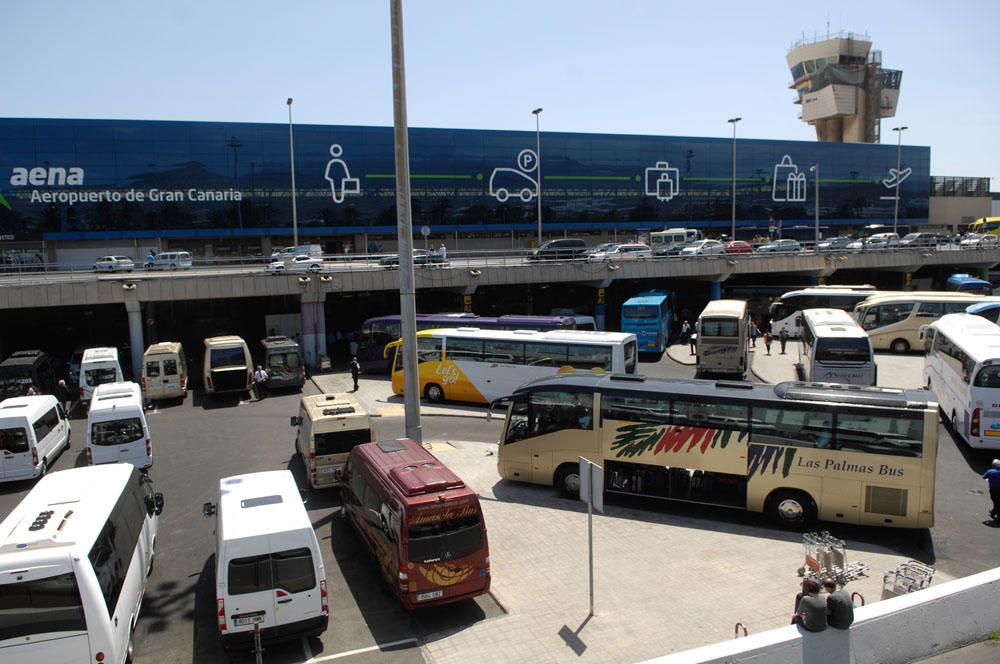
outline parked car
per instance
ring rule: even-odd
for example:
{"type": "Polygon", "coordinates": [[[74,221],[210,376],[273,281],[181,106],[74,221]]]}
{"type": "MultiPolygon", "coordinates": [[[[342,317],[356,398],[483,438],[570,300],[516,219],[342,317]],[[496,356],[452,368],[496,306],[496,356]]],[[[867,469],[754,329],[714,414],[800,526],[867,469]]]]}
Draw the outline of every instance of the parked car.
{"type": "Polygon", "coordinates": [[[132,272],[135,266],[132,258],[125,256],[104,256],[96,261],[93,268],[94,272],[132,272]]]}
{"type": "Polygon", "coordinates": [[[951,238],[948,234],[937,232],[914,232],[906,235],[900,239],[899,245],[902,247],[931,247],[946,244],[950,244],[951,238]]]}
{"type": "Polygon", "coordinates": [[[722,254],[726,252],[723,244],[720,240],[707,239],[694,241],[682,248],[680,256],[711,255],[722,254]]]}
{"type": "Polygon", "coordinates": [[[295,256],[287,262],[283,259],[273,260],[266,268],[267,273],[274,274],[288,272],[320,272],[323,268],[323,260],[306,254],[303,254],[295,256]]]}
{"type": "Polygon", "coordinates": [[[816,245],[816,250],[820,252],[829,251],[842,251],[847,250],[849,246],[854,240],[854,239],[848,236],[839,236],[822,240],[816,245]]]}
{"type": "Polygon", "coordinates": [[[545,242],[527,255],[526,259],[530,261],[549,260],[563,260],[581,258],[585,256],[587,249],[585,241],[577,238],[563,238],[545,242]]]}
{"type": "Polygon", "coordinates": [[[624,243],[622,244],[613,244],[602,252],[596,252],[588,255],[588,261],[595,262],[633,260],[652,258],[652,252],[649,246],[642,243],[624,243]]]}
{"type": "Polygon", "coordinates": [[[611,242],[603,243],[596,246],[587,250],[586,255],[588,257],[595,254],[602,253],[606,252],[609,248],[613,247],[618,243],[611,242]]]}
{"type": "MultiPolygon", "coordinates": [[[[438,253],[423,249],[413,249],[413,261],[414,265],[443,265],[447,264],[447,259],[438,253]]],[[[384,256],[378,261],[381,266],[399,267],[399,254],[393,254],[384,256]]]]}
{"type": "Polygon", "coordinates": [[[748,242],[737,240],[733,240],[724,243],[723,246],[725,253],[732,253],[736,254],[749,253],[753,253],[753,246],[748,242]]]}
{"type": "Polygon", "coordinates": [[[793,239],[784,238],[761,246],[757,250],[758,252],[771,253],[798,252],[801,250],[801,246],[799,242],[793,239]]]}
{"type": "Polygon", "coordinates": [[[865,250],[865,251],[882,250],[899,247],[900,242],[898,234],[894,233],[878,233],[865,238],[856,240],[850,243],[847,248],[851,251],[855,252],[865,250]]]}
{"type": "Polygon", "coordinates": [[[996,248],[1000,242],[1000,236],[989,234],[968,233],[959,243],[961,248],[996,248]]]}

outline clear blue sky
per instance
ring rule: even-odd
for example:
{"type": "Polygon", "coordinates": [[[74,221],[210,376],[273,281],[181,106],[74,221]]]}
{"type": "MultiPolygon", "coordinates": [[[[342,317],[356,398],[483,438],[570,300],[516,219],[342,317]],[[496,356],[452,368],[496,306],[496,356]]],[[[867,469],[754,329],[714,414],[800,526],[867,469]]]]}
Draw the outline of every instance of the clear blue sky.
{"type": "MultiPolygon", "coordinates": [[[[730,2],[497,0],[407,0],[403,2],[409,126],[535,130],[531,110],[542,105],[541,130],[695,136],[730,136],[727,118],[740,115],[739,137],[814,140],[814,130],[799,120],[784,56],[794,40],[844,30],[868,34],[883,53],[883,67],[904,70],[897,117],[882,122],[884,141],[895,142],[892,126],[909,125],[903,143],[931,146],[933,175],[991,176],[993,191],[1000,191],[1000,2],[985,0],[811,3],[761,0],[738,4],[730,2]]],[[[388,0],[264,1],[77,2],[53,1],[7,3],[1,52],[6,63],[0,117],[45,117],[287,122],[286,97],[293,96],[295,123],[392,125],[392,98],[388,0]]]]}

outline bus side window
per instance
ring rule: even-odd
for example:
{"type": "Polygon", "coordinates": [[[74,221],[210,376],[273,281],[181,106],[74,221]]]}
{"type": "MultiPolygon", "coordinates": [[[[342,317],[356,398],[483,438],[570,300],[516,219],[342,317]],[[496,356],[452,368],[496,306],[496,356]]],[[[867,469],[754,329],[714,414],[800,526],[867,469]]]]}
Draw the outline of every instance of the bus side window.
{"type": "Polygon", "coordinates": [[[527,400],[516,400],[513,404],[504,441],[505,444],[517,442],[531,436],[530,413],[529,404],[527,400]]]}

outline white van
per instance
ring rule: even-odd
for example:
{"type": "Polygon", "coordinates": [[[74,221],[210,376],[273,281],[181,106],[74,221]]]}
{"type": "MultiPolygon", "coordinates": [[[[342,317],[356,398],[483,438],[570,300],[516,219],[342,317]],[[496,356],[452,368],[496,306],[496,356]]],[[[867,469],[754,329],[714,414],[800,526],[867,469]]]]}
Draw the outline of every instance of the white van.
{"type": "Polygon", "coordinates": [[[55,472],[42,479],[0,524],[0,661],[49,663],[92,662],[115,664],[132,661],[134,632],[153,561],[159,515],[163,506],[163,495],[153,492],[150,479],[128,464],[76,468],[55,472]]]}
{"type": "Polygon", "coordinates": [[[50,395],[11,397],[0,402],[0,481],[14,481],[30,479],[44,475],[59,453],[70,445],[71,429],[68,417],[55,397],[50,395]]]}
{"type": "Polygon", "coordinates": [[[151,263],[147,264],[150,269],[161,270],[191,269],[193,262],[191,252],[183,251],[169,251],[160,253],[155,255],[151,263]]]}
{"type": "Polygon", "coordinates": [[[255,625],[259,623],[262,641],[275,641],[320,635],[327,627],[329,614],[325,568],[317,539],[291,471],[283,470],[247,474],[220,479],[218,503],[204,503],[203,515],[216,517],[216,592],[217,624],[224,647],[252,645],[255,625]]]}
{"type": "Polygon", "coordinates": [[[306,469],[311,488],[341,486],[346,483],[345,468],[349,453],[356,445],[375,441],[371,417],[354,397],[348,394],[321,394],[302,397],[298,416],[291,417],[291,424],[298,427],[295,446],[306,469]]]}
{"type": "Polygon", "coordinates": [[[92,465],[121,462],[128,463],[145,470],[153,465],[152,444],[144,409],[141,390],[135,382],[99,385],[95,390],[88,415],[87,430],[87,461],[92,465]]]}
{"type": "Polygon", "coordinates": [[[324,252],[320,244],[305,244],[303,245],[293,246],[280,249],[272,253],[271,258],[272,262],[278,260],[289,262],[297,255],[307,255],[313,258],[322,258],[324,252]]]}
{"type": "Polygon", "coordinates": [[[121,368],[117,349],[113,347],[86,348],[82,359],[79,380],[80,400],[86,406],[90,402],[93,391],[98,385],[109,383],[119,383],[124,381],[124,376],[121,368]]]}
{"type": "Polygon", "coordinates": [[[205,350],[203,365],[203,380],[206,393],[241,392],[249,392],[252,388],[252,384],[254,367],[248,346],[241,337],[232,335],[207,338],[204,340],[205,350]]]}
{"type": "Polygon", "coordinates": [[[141,383],[145,398],[150,401],[154,400],[186,397],[188,385],[188,374],[186,360],[182,346],[179,342],[160,342],[149,346],[144,353],[142,360],[141,383]]]}

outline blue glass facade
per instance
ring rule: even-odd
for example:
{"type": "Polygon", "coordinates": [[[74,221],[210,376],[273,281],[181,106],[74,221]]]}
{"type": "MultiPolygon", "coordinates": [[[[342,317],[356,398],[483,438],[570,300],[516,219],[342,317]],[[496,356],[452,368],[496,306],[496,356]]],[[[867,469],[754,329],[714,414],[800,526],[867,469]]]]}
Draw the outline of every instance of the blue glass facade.
{"type": "MultiPolygon", "coordinates": [[[[0,119],[0,237],[5,239],[40,238],[53,240],[168,237],[234,237],[289,236],[292,216],[288,125],[281,124],[37,119],[0,119]]],[[[731,139],[543,132],[541,136],[543,221],[547,232],[697,226],[727,232],[731,211],[732,144],[731,139]]],[[[766,228],[770,217],[789,225],[813,223],[816,185],[808,166],[818,162],[821,224],[857,226],[892,222],[896,182],[901,181],[900,220],[909,225],[927,223],[931,149],[903,146],[901,176],[896,176],[897,146],[737,139],[737,217],[739,228],[766,228]]],[[[413,228],[428,225],[436,232],[534,232],[537,223],[535,132],[414,128],[409,131],[413,228]]],[[[310,237],[396,232],[393,132],[390,127],[296,125],[294,129],[299,232],[310,237]]]]}

